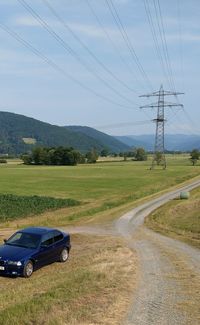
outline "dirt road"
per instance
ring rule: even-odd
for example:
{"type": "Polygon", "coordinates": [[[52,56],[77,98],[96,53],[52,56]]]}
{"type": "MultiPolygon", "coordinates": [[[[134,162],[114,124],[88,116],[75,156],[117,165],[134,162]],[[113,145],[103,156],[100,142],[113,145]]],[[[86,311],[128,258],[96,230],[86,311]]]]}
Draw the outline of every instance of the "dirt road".
{"type": "Polygon", "coordinates": [[[200,179],[190,184],[162,195],[143,204],[133,209],[119,218],[115,223],[113,227],[101,226],[75,227],[67,230],[74,232],[89,233],[99,235],[120,235],[124,237],[128,246],[137,252],[140,263],[140,276],[137,289],[130,301],[130,307],[122,325],[200,325],[200,251],[188,245],[176,240],[163,236],[144,227],[144,219],[154,210],[170,200],[179,196],[181,191],[185,190],[189,191],[200,186],[200,179]]]}
{"type": "Polygon", "coordinates": [[[136,250],[138,254],[140,262],[140,270],[141,277],[139,280],[137,291],[134,295],[127,317],[124,321],[124,325],[134,324],[135,325],[158,325],[165,325],[163,324],[173,325],[200,324],[200,291],[200,254],[199,250],[180,242],[155,233],[147,229],[143,226],[144,218],[153,210],[179,195],[181,190],[191,190],[196,187],[200,186],[200,181],[196,181],[190,185],[185,186],[178,190],[165,194],[142,205],[132,210],[121,217],[116,223],[117,230],[122,236],[126,238],[128,245],[136,250]]]}

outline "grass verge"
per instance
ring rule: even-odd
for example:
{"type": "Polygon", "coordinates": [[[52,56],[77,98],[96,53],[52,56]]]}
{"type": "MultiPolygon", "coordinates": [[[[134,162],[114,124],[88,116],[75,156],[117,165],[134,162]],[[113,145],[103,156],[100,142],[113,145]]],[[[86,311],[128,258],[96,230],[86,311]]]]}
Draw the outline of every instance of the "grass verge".
{"type": "Polygon", "coordinates": [[[168,203],[154,211],[145,221],[145,225],[152,229],[165,235],[171,236],[175,238],[186,242],[200,248],[200,189],[196,189],[191,192],[191,196],[189,200],[174,200],[168,203]]]}
{"type": "Polygon", "coordinates": [[[6,278],[0,278],[0,323],[5,325],[10,324],[20,325],[23,324],[88,324],[121,324],[123,316],[127,308],[130,296],[135,285],[137,269],[136,268],[137,263],[136,258],[132,251],[126,247],[121,239],[110,237],[102,237],[82,235],[72,235],[72,250],[70,260],[65,264],[55,263],[39,270],[29,279],[17,278],[18,279],[6,278]]]}

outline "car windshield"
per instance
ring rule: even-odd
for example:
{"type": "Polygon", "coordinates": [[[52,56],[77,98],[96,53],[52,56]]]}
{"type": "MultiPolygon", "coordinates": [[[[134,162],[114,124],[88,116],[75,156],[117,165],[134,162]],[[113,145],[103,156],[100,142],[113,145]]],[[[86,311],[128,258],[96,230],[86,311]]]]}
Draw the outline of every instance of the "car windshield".
{"type": "Polygon", "coordinates": [[[32,234],[23,232],[17,232],[6,241],[6,245],[18,246],[21,247],[30,248],[32,249],[37,248],[40,242],[41,237],[40,236],[36,234],[32,234]]]}

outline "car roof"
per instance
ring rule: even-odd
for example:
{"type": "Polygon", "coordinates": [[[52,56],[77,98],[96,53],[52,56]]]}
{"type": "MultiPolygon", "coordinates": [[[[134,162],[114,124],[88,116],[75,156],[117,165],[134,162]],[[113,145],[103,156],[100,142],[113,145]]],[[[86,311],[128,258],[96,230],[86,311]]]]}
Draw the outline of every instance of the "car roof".
{"type": "Polygon", "coordinates": [[[37,234],[42,235],[51,231],[55,230],[57,229],[46,227],[28,227],[30,228],[26,228],[19,231],[21,232],[35,234],[37,234]]]}

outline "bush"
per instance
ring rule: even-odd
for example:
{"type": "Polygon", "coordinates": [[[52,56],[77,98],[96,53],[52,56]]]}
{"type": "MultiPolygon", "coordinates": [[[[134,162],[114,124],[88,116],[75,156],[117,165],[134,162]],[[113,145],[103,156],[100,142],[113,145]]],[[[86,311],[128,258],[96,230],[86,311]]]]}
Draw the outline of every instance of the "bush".
{"type": "Polygon", "coordinates": [[[91,151],[86,154],[87,163],[96,163],[97,160],[99,155],[98,154],[96,150],[97,149],[92,149],[91,151]]]}
{"type": "Polygon", "coordinates": [[[147,154],[144,148],[138,148],[136,149],[135,160],[139,161],[143,161],[147,160],[147,154]]]}

